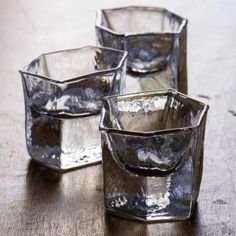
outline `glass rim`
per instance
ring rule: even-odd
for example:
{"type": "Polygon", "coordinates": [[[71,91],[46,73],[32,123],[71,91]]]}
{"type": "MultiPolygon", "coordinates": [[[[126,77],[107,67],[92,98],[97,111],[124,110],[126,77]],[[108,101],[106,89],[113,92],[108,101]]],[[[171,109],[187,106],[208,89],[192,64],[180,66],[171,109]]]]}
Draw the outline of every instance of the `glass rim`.
{"type": "Polygon", "coordinates": [[[96,10],[96,14],[97,14],[95,26],[97,28],[99,28],[109,32],[110,33],[116,36],[121,36],[125,37],[134,36],[140,36],[151,35],[155,36],[172,35],[180,35],[182,32],[185,26],[187,26],[188,22],[188,20],[170,11],[165,8],[160,7],[142,6],[130,6],[132,5],[128,6],[113,8],[100,9],[96,10]],[[116,31],[102,25],[102,19],[101,21],[104,12],[109,10],[110,11],[117,10],[128,9],[130,8],[145,9],[154,10],[162,12],[167,12],[177,17],[182,21],[177,31],[175,32],[141,32],[143,33],[138,32],[134,32],[120,33],[116,31]]]}
{"type": "Polygon", "coordinates": [[[125,51],[120,50],[107,47],[103,47],[97,46],[88,45],[86,46],[80,47],[78,48],[66,49],[55,51],[50,52],[46,53],[43,53],[32,61],[27,65],[21,69],[19,69],[19,73],[22,75],[27,75],[34,76],[49,82],[53,84],[59,85],[62,84],[69,84],[74,82],[78,80],[86,80],[90,78],[91,76],[95,76],[100,75],[106,73],[111,73],[116,71],[120,69],[122,66],[127,57],[128,53],[125,51]],[[53,79],[53,78],[44,75],[40,75],[35,73],[27,72],[26,69],[33,61],[41,57],[41,56],[48,55],[56,53],[64,52],[69,51],[86,49],[87,48],[100,49],[110,51],[114,51],[121,54],[122,56],[117,66],[109,69],[105,69],[89,73],[85,73],[85,74],[61,81],[53,79]]]}
{"type": "Polygon", "coordinates": [[[126,98],[139,98],[154,95],[167,95],[176,96],[176,95],[180,96],[197,103],[203,106],[200,116],[197,122],[197,124],[190,126],[183,127],[177,128],[162,129],[153,131],[142,131],[144,132],[137,131],[133,131],[125,129],[111,128],[110,128],[106,125],[104,121],[105,115],[108,111],[103,107],[101,113],[101,118],[99,126],[99,130],[101,131],[105,131],[107,133],[115,133],[133,136],[149,136],[165,134],[172,133],[180,132],[191,131],[197,128],[201,125],[204,116],[206,115],[209,108],[209,105],[199,101],[190,97],[185,94],[181,93],[174,89],[159,89],[161,90],[148,91],[135,93],[131,93],[122,95],[117,95],[107,96],[103,98],[103,102],[111,103],[111,99],[114,98],[119,98],[117,99],[126,98]]]}

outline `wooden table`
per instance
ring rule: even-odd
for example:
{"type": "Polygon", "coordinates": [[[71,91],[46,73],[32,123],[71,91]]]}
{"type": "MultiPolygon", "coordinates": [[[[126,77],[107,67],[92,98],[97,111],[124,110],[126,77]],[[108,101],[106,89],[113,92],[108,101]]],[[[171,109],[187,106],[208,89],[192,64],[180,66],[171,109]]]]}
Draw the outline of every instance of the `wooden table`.
{"type": "Polygon", "coordinates": [[[236,101],[236,23],[235,0],[169,1],[137,1],[117,0],[112,3],[108,1],[54,0],[17,0],[0,0],[0,131],[0,235],[105,235],[188,235],[236,235],[236,229],[236,101]],[[188,60],[189,94],[194,97],[210,105],[206,134],[204,172],[197,210],[192,220],[184,222],[153,224],[147,225],[124,220],[110,216],[104,215],[103,198],[102,167],[98,165],[63,174],[57,173],[36,164],[30,160],[26,150],[24,135],[24,109],[22,88],[18,68],[23,66],[42,53],[61,49],[78,47],[88,44],[95,44],[94,22],[95,18],[95,9],[130,4],[163,6],[189,19],[188,44],[188,60]]]}

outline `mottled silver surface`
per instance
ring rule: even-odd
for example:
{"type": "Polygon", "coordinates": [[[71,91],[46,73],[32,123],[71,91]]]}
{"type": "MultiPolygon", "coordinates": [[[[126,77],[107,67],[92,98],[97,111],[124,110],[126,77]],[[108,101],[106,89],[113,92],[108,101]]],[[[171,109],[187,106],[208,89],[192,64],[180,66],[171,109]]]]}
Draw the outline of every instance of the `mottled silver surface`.
{"type": "Polygon", "coordinates": [[[151,87],[152,90],[166,88],[173,88],[186,94],[187,92],[187,67],[186,63],[187,31],[187,20],[162,8],[133,6],[128,7],[109,9],[97,10],[96,33],[98,45],[128,51],[127,71],[128,75],[126,78],[127,88],[126,92],[132,92],[147,91],[151,87]],[[146,80],[144,86],[143,79],[143,73],[152,73],[145,76],[146,80]],[[135,86],[128,86],[131,84],[135,86]]]}
{"type": "Polygon", "coordinates": [[[119,96],[112,96],[105,98],[100,126],[102,141],[103,164],[104,174],[104,186],[105,206],[107,211],[127,218],[132,219],[150,222],[155,221],[178,220],[182,220],[190,218],[195,206],[198,196],[202,173],[205,125],[206,121],[208,106],[202,103],[192,99],[174,90],[160,90],[160,91],[141,93],[119,96]]]}
{"type": "Polygon", "coordinates": [[[123,88],[121,79],[124,77],[126,60],[126,53],[121,51],[97,47],[87,46],[87,47],[44,54],[34,60],[19,73],[21,73],[25,99],[26,129],[26,140],[28,153],[34,159],[49,167],[60,170],[66,170],[93,164],[101,162],[101,157],[100,136],[98,128],[103,97],[107,95],[120,94],[123,88]]]}

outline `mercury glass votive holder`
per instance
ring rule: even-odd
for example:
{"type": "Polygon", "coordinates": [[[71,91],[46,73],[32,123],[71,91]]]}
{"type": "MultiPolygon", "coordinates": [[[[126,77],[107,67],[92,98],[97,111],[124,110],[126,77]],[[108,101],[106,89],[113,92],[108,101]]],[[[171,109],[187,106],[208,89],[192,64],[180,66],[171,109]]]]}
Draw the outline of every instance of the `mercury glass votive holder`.
{"type": "Polygon", "coordinates": [[[126,92],[134,92],[159,89],[173,88],[183,93],[187,94],[187,67],[186,63],[187,57],[186,53],[187,41],[187,20],[163,8],[135,6],[125,7],[110,9],[97,10],[96,31],[97,41],[98,45],[128,51],[127,68],[127,88],[126,92]]]}
{"type": "Polygon", "coordinates": [[[100,127],[102,142],[102,147],[104,178],[104,189],[105,207],[107,212],[129,219],[149,222],[179,220],[190,219],[197,201],[202,176],[204,145],[204,137],[208,106],[174,90],[160,90],[151,92],[139,93],[120,96],[112,96],[104,98],[104,105],[102,111],[100,127]]]}
{"type": "Polygon", "coordinates": [[[119,94],[122,89],[122,82],[125,72],[126,57],[127,53],[122,51],[91,46],[81,48],[61,51],[43,54],[31,62],[30,64],[20,71],[22,80],[25,104],[25,130],[27,149],[30,156],[35,160],[48,167],[60,170],[66,170],[85,166],[101,162],[101,151],[99,127],[100,115],[103,97],[108,95],[119,94]]]}

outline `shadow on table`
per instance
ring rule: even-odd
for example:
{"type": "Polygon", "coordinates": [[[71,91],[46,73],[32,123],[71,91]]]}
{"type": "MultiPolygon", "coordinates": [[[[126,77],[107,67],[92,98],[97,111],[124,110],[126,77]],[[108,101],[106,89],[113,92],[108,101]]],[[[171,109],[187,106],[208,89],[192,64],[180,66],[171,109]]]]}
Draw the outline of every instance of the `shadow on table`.
{"type": "Polygon", "coordinates": [[[105,216],[105,226],[106,224],[105,231],[105,236],[118,236],[122,235],[133,236],[147,236],[148,234],[148,229],[146,224],[139,223],[123,219],[106,213],[105,216]]]}
{"type": "Polygon", "coordinates": [[[195,212],[190,220],[173,222],[163,223],[153,223],[149,224],[141,223],[123,219],[109,214],[105,214],[105,235],[108,236],[124,235],[133,236],[139,236],[170,235],[189,235],[194,236],[199,235],[200,231],[200,225],[199,218],[198,207],[196,206],[195,212]]]}
{"type": "Polygon", "coordinates": [[[48,195],[51,193],[55,192],[59,187],[62,176],[62,174],[61,173],[43,166],[37,162],[31,159],[28,165],[28,170],[26,178],[27,186],[27,190],[28,194],[35,194],[36,190],[38,195],[48,195]]]}

